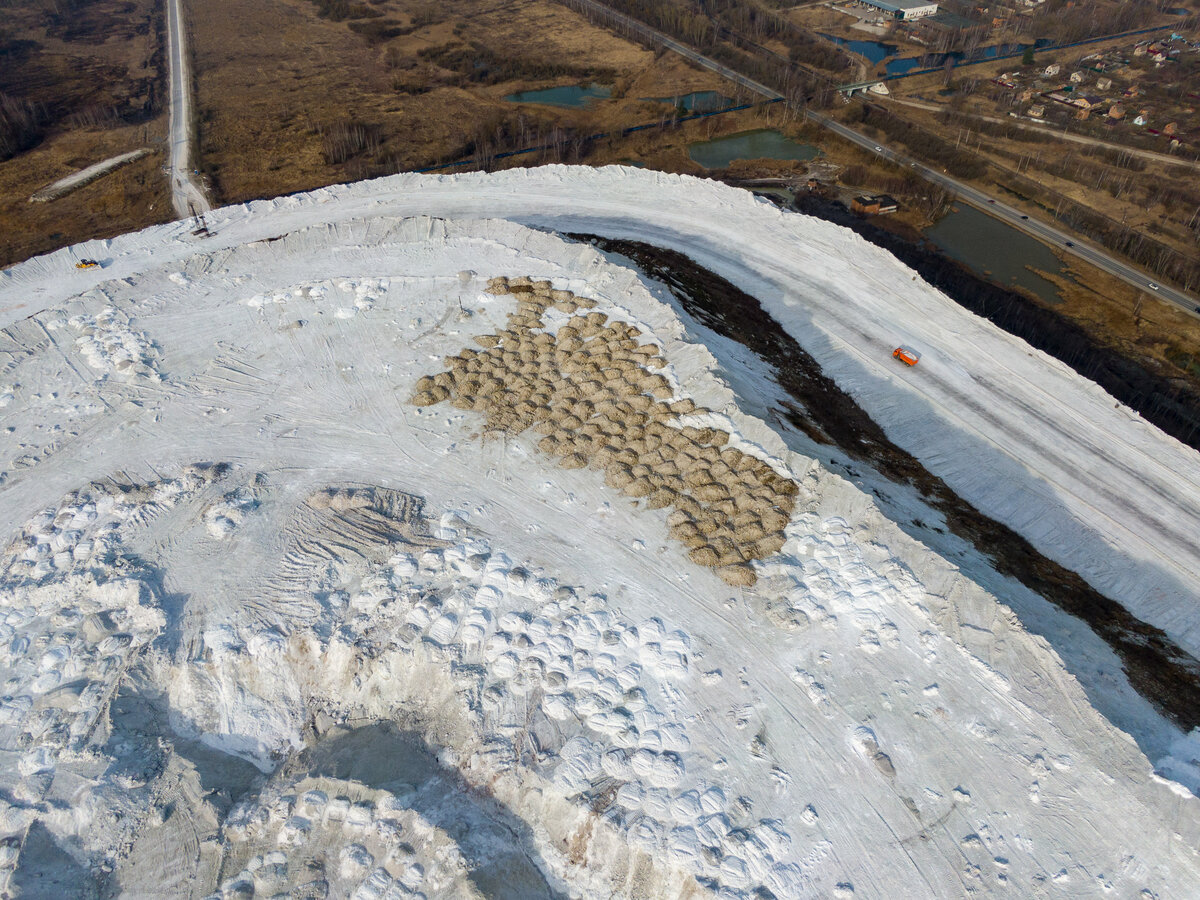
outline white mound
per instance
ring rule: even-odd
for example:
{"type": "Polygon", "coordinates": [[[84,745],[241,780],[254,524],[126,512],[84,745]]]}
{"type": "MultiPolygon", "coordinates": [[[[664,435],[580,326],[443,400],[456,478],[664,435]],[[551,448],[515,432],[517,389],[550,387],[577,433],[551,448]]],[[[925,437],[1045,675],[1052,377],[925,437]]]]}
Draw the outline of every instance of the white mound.
{"type": "MultiPolygon", "coordinates": [[[[1184,896],[1200,892],[1195,798],[1155,776],[1134,743],[1097,714],[1052,651],[953,566],[902,534],[858,489],[787,448],[765,424],[740,412],[712,357],[634,274],[586,247],[506,221],[360,217],[388,187],[378,183],[216,213],[216,246],[166,228],[119,240],[103,282],[63,289],[48,275],[62,259],[36,259],[7,276],[4,297],[19,289],[37,312],[6,329],[9,464],[0,507],[5,692],[0,707],[3,867],[11,892],[36,892],[50,880],[131,894],[186,896],[460,896],[958,896],[968,893],[1184,896]],[[602,472],[556,465],[533,434],[482,434],[483,415],[445,403],[413,406],[414,386],[479,336],[501,332],[518,301],[486,292],[488,277],[544,278],[660,347],[673,397],[704,406],[735,447],[800,485],[782,552],[753,564],[758,584],[732,588],[668,537],[667,514],[606,485],[602,472]]],[[[567,202],[565,169],[534,176],[414,182],[457,202],[506,190],[513,205],[567,202]]],[[[641,182],[745,207],[748,221],[775,214],[699,184],[646,178],[641,182]]],[[[906,274],[895,293],[918,301],[906,274]]]]}
{"type": "MultiPolygon", "coordinates": [[[[961,309],[889,255],[843,228],[813,218],[783,212],[746,192],[708,181],[637,169],[554,166],[447,176],[401,175],[219,210],[208,221],[217,236],[204,242],[210,248],[268,239],[298,228],[374,215],[429,215],[472,218],[497,217],[561,231],[640,239],[686,253],[755,296],[887,432],[965,499],[1030,540],[1035,547],[1179,642],[1191,655],[1200,657],[1200,495],[1200,455],[1158,431],[1073,371],[961,309]],[[889,354],[901,342],[923,354],[915,370],[899,370],[889,354]]],[[[197,246],[187,223],[174,223],[111,241],[95,242],[33,260],[0,274],[0,325],[97,284],[143,271],[148,251],[160,266],[192,256],[197,246]],[[107,260],[104,270],[75,271],[72,261],[83,255],[107,260]]],[[[353,315],[353,302],[333,314],[353,315]]]]}

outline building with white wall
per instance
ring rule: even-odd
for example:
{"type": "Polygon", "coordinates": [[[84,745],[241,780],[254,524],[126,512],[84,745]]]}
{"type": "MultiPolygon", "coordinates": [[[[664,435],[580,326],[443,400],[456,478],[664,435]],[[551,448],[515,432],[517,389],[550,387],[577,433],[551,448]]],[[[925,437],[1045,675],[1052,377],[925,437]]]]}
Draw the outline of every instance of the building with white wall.
{"type": "Polygon", "coordinates": [[[918,0],[860,0],[863,4],[886,12],[896,19],[909,20],[931,15],[937,12],[939,4],[918,0]]]}

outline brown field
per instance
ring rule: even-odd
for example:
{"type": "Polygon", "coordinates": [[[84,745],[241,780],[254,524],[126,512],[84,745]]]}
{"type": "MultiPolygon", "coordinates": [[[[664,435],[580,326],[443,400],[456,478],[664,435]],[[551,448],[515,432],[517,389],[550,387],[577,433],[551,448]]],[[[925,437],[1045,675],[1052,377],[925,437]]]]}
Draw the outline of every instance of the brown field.
{"type": "Polygon", "coordinates": [[[588,132],[643,122],[648,113],[636,97],[719,87],[716,76],[687,68],[674,57],[661,57],[597,28],[552,0],[529,0],[477,9],[461,0],[434,8],[402,0],[385,0],[368,8],[381,16],[344,22],[322,17],[313,0],[219,0],[193,21],[202,157],[219,202],[233,202],[313,188],[325,184],[419,168],[469,155],[484,144],[510,148],[535,144],[556,125],[588,132]],[[503,96],[524,89],[594,80],[613,84],[615,99],[578,110],[511,104],[503,96]]]}
{"type": "Polygon", "coordinates": [[[88,239],[110,237],[174,218],[165,176],[160,172],[165,158],[162,153],[154,153],[52,202],[34,203],[28,200],[33,191],[67,174],[126,151],[148,145],[144,126],[132,126],[100,132],[78,131],[46,139],[42,145],[0,165],[0,265],[6,265],[88,239]]]}
{"type": "Polygon", "coordinates": [[[1200,320],[1186,312],[1072,257],[1060,255],[1071,278],[1039,271],[1041,275],[1057,285],[1064,304],[1057,309],[1082,325],[1097,341],[1113,347],[1127,357],[1141,358],[1150,370],[1168,373],[1196,384],[1200,382],[1200,320]]]}
{"type": "Polygon", "coordinates": [[[28,203],[31,194],[50,182],[112,156],[142,147],[160,148],[165,130],[165,105],[159,80],[161,0],[81,0],[51,4],[0,3],[0,93],[16,124],[4,133],[19,145],[15,154],[0,152],[0,266],[88,238],[110,236],[166,219],[171,212],[160,173],[161,155],[154,154],[58,200],[43,204],[28,203]]]}

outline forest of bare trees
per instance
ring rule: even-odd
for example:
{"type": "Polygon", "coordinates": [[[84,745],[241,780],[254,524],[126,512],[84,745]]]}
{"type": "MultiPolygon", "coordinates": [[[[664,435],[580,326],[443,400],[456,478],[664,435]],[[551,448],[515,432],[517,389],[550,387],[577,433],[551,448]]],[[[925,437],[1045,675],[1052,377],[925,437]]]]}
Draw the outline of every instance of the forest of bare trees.
{"type": "Polygon", "coordinates": [[[36,145],[41,139],[46,117],[44,110],[37,104],[0,93],[0,161],[7,159],[36,145]]]}

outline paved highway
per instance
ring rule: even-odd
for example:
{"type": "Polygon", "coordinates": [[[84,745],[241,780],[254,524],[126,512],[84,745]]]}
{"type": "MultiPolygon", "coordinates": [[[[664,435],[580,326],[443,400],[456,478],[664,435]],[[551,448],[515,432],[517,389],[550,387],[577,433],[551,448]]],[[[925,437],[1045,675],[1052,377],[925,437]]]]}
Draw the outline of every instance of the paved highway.
{"type": "Polygon", "coordinates": [[[1157,283],[1144,272],[1113,257],[1105,251],[1080,239],[1074,234],[1032,218],[981,191],[942,172],[928,167],[909,157],[882,146],[873,140],[821,114],[809,112],[809,117],[843,137],[865,148],[881,157],[912,168],[927,179],[954,192],[960,200],[970,203],[999,219],[1067,253],[1071,253],[1131,285],[1192,312],[1200,312],[1200,300],[1169,286],[1157,283]]]}
{"type": "Polygon", "coordinates": [[[170,156],[168,167],[173,205],[177,215],[182,218],[210,210],[211,206],[194,170],[194,155],[192,145],[192,124],[193,120],[190,69],[186,40],[179,0],[167,0],[167,17],[168,53],[170,72],[169,130],[170,156]]]}
{"type": "MultiPolygon", "coordinates": [[[[823,114],[806,109],[808,118],[883,158],[908,166],[929,180],[954,192],[959,199],[973,205],[1020,230],[1052,245],[1063,252],[1073,254],[1133,286],[1177,305],[1190,312],[1200,313],[1200,298],[1158,283],[1144,272],[1115,258],[1105,251],[1079,239],[1075,235],[1034,219],[941,171],[932,169],[905,155],[890,149],[823,114]]],[[[768,99],[783,99],[781,94],[736,72],[641,22],[612,10],[595,0],[575,0],[611,21],[620,23],[692,61],[768,99]]]]}

